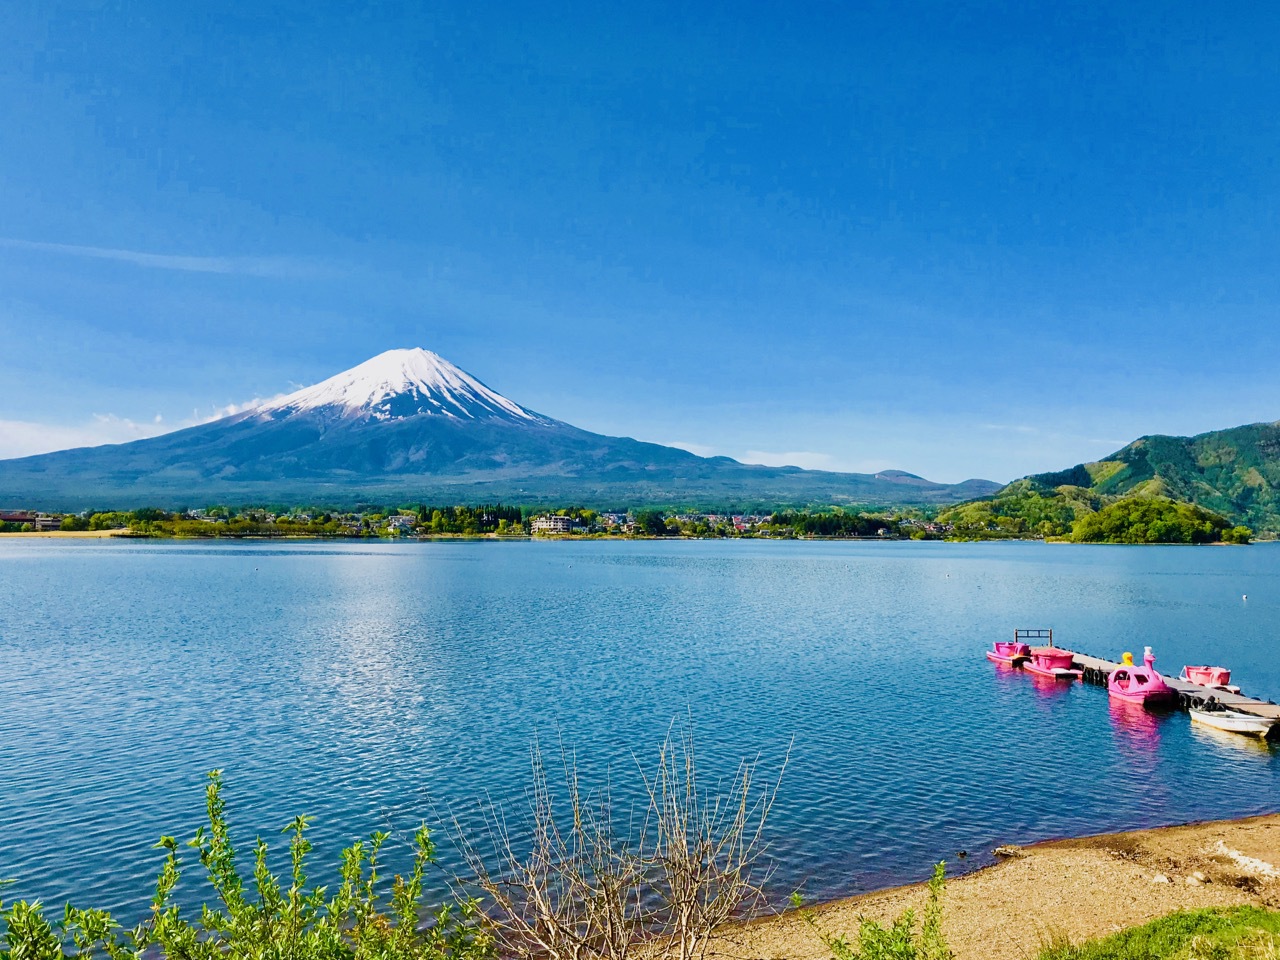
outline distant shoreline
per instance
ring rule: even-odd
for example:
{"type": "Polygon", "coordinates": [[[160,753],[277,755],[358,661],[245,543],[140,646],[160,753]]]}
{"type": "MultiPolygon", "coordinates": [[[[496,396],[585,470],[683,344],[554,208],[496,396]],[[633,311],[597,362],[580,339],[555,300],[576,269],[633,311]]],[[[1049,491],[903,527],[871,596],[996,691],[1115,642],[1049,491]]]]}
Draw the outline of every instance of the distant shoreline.
{"type": "MultiPolygon", "coordinates": [[[[1146,547],[1155,546],[1241,546],[1220,541],[1202,544],[1166,543],[1140,543],[1136,544],[1097,542],[1080,543],[1066,539],[1014,538],[934,539],[918,540],[908,537],[834,537],[815,536],[793,537],[749,536],[723,537],[695,537],[636,535],[554,535],[438,534],[427,536],[382,537],[374,535],[358,536],[294,533],[284,534],[228,534],[204,536],[169,536],[140,533],[119,529],[91,531],[60,531],[0,532],[0,541],[7,539],[107,539],[186,542],[249,541],[399,542],[480,541],[505,542],[674,542],[749,541],[772,542],[944,543],[951,544],[974,543],[1045,543],[1084,546],[1146,547]]],[[[1280,542],[1275,537],[1251,541],[1251,545],[1280,542]]]]}

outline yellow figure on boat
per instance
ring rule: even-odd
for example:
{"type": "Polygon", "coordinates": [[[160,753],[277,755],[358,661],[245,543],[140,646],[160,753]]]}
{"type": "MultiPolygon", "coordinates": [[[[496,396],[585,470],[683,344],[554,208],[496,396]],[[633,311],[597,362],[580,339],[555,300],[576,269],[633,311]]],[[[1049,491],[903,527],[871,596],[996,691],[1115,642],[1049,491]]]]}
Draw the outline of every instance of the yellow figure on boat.
{"type": "Polygon", "coordinates": [[[1133,666],[1134,664],[1133,654],[1127,651],[1123,653],[1121,664],[1124,666],[1133,666]]]}

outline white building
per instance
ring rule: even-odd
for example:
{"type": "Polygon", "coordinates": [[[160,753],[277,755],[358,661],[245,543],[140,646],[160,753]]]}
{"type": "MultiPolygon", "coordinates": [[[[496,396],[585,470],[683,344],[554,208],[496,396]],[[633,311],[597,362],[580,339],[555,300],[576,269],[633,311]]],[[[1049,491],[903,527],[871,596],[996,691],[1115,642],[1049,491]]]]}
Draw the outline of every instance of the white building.
{"type": "Polygon", "coordinates": [[[534,518],[531,524],[531,532],[536,533],[569,533],[573,526],[573,520],[568,517],[552,515],[534,518]]]}

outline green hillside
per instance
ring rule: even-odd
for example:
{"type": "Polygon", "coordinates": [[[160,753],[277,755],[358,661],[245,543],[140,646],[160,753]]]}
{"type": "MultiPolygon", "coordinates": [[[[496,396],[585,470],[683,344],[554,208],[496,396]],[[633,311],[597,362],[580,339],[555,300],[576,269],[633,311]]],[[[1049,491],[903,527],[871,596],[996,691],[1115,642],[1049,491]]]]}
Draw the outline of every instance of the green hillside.
{"type": "Polygon", "coordinates": [[[1280,422],[1253,424],[1189,437],[1151,436],[1138,439],[1102,462],[1080,465],[1060,474],[1044,474],[1026,478],[1040,489],[1052,489],[1064,484],[1074,484],[1100,496],[1162,496],[1200,506],[1259,532],[1280,533],[1280,422]]]}
{"type": "Polygon", "coordinates": [[[1063,485],[1057,488],[1044,488],[1025,478],[1013,482],[991,497],[962,504],[943,511],[937,518],[937,522],[951,527],[954,537],[966,539],[990,539],[1028,537],[1060,538],[1070,535],[1076,520],[1100,509],[1112,499],[1098,496],[1079,486],[1063,485]]]}
{"type": "Polygon", "coordinates": [[[952,525],[956,536],[1036,536],[1098,539],[1097,530],[1107,528],[1118,542],[1184,542],[1201,542],[1207,522],[1217,533],[1236,525],[1248,526],[1255,534],[1280,535],[1280,426],[1279,422],[1248,425],[1191,437],[1149,436],[1135,441],[1102,461],[1078,465],[1058,472],[1033,475],[1011,483],[993,496],[954,507],[941,514],[938,521],[952,525]],[[1137,505],[1132,501],[1157,501],[1177,505],[1193,505],[1206,514],[1137,505]],[[1083,520],[1107,510],[1106,522],[1083,520]],[[1210,515],[1229,522],[1218,524],[1210,515]]]}

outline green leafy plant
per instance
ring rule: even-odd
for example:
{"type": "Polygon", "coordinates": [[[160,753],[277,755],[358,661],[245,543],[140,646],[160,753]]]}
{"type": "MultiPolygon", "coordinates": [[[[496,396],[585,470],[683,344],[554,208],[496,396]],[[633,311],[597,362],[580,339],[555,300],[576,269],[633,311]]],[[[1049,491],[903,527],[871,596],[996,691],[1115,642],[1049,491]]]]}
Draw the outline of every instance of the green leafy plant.
{"type": "MultiPolygon", "coordinates": [[[[946,942],[942,929],[942,897],[945,885],[945,862],[939,862],[928,884],[928,897],[918,930],[914,911],[909,909],[887,926],[867,917],[861,917],[856,942],[852,942],[845,936],[833,934],[822,928],[813,910],[804,910],[801,916],[817,933],[835,960],[950,960],[953,956],[946,942]]],[[[793,895],[793,905],[801,907],[802,903],[798,895],[793,895]]]]}
{"type": "Polygon", "coordinates": [[[110,960],[132,960],[159,955],[186,960],[225,960],[230,957],[257,960],[490,960],[494,950],[475,899],[444,903],[433,910],[426,908],[423,879],[427,867],[435,862],[435,847],[425,826],[416,830],[414,863],[407,877],[395,876],[388,885],[380,873],[379,855],[390,834],[379,831],[343,850],[339,885],[331,897],[325,886],[307,886],[306,859],[313,846],[305,835],[310,818],[300,815],[282,831],[290,835],[291,872],[286,879],[275,875],[267,866],[268,845],[260,839],[255,843],[252,876],[242,876],[230,836],[219,770],[209,774],[206,801],[208,821],[185,846],[195,850],[215,896],[201,906],[198,917],[188,918],[173,895],[182,875],[181,844],[167,835],[155,846],[166,851],[148,918],[125,930],[105,911],[67,906],[60,921],[47,919],[39,902],[0,905],[0,960],[59,960],[103,955],[110,960]]]}

